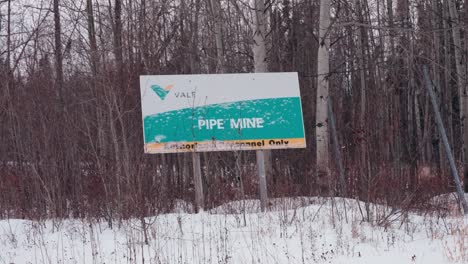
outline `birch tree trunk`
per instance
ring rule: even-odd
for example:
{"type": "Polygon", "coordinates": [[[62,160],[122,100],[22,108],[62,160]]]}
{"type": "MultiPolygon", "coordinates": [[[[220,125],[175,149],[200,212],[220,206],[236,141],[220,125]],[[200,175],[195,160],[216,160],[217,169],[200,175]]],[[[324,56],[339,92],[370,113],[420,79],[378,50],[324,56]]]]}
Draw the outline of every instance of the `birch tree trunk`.
{"type": "Polygon", "coordinates": [[[210,0],[211,8],[211,14],[212,14],[215,26],[215,31],[216,51],[217,61],[216,72],[219,73],[225,73],[224,52],[222,38],[222,12],[221,7],[220,0],[210,0]]]}
{"type": "MultiPolygon", "coordinates": [[[[265,8],[264,0],[254,0],[254,11],[255,9],[254,18],[254,42],[253,47],[254,63],[255,73],[267,72],[266,39],[267,30],[265,8]]],[[[271,176],[272,169],[271,158],[271,151],[257,150],[256,154],[259,178],[259,182],[261,206],[262,211],[266,210],[268,197],[267,194],[267,184],[266,177],[267,175],[271,176]]]]}
{"type": "Polygon", "coordinates": [[[264,0],[255,0],[255,5],[254,10],[255,8],[254,21],[254,36],[253,34],[254,43],[253,47],[254,63],[255,72],[268,72],[266,58],[266,35],[267,31],[266,26],[266,21],[264,0]]]}
{"type": "Polygon", "coordinates": [[[320,0],[319,34],[319,42],[317,68],[317,85],[316,108],[316,172],[317,182],[320,188],[320,192],[327,193],[328,191],[330,174],[329,159],[329,139],[327,113],[329,92],[329,58],[330,40],[329,36],[330,20],[330,12],[331,0],[320,0]]]}
{"type": "Polygon", "coordinates": [[[98,59],[99,61],[97,54],[97,44],[96,37],[95,24],[93,6],[92,0],[86,0],[87,25],[88,27],[88,35],[90,43],[91,63],[91,68],[93,76],[97,76],[97,69],[98,59]]]}
{"type": "MultiPolygon", "coordinates": [[[[223,24],[222,17],[221,0],[210,0],[211,12],[211,16],[213,20],[214,24],[215,41],[216,49],[216,73],[225,73],[225,58],[223,44],[223,32],[222,28],[223,24]]],[[[213,167],[214,171],[221,171],[222,169],[219,163],[215,162],[213,167]]],[[[220,153],[204,153],[205,157],[211,156],[212,157],[219,157],[220,153]]],[[[210,170],[207,170],[207,176],[212,176],[210,181],[214,182],[214,178],[217,173],[210,173],[210,170]]],[[[205,161],[209,159],[205,158],[205,161]]]]}

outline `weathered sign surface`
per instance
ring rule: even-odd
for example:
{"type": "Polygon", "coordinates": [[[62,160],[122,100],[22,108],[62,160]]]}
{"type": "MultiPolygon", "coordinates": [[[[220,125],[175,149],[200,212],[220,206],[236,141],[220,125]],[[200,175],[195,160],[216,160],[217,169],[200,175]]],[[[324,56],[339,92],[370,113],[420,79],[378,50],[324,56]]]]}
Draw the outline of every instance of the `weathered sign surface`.
{"type": "Polygon", "coordinates": [[[306,148],[300,94],[297,73],[256,73],[254,74],[221,74],[199,75],[169,75],[141,76],[140,81],[144,135],[145,153],[199,152],[208,151],[248,150],[294,148],[306,148]]]}

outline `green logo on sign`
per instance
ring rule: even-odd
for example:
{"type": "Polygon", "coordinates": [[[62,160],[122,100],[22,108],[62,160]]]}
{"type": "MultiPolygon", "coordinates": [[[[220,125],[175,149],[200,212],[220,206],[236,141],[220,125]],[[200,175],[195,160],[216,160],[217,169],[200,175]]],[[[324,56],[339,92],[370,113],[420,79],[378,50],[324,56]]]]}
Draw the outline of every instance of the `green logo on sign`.
{"type": "Polygon", "coordinates": [[[151,85],[151,89],[158,95],[161,100],[164,100],[169,92],[173,87],[173,85],[169,85],[164,88],[158,85],[151,85]]]}

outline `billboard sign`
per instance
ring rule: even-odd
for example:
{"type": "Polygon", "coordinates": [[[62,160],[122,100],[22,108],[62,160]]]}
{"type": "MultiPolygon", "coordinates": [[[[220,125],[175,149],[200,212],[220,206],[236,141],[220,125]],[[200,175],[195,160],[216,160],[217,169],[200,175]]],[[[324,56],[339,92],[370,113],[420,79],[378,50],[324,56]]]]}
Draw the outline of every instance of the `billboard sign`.
{"type": "Polygon", "coordinates": [[[140,76],[140,86],[142,107],[145,153],[164,153],[249,150],[269,149],[302,148],[306,146],[298,78],[297,73],[256,73],[252,74],[219,74],[197,75],[162,75],[140,76]]]}

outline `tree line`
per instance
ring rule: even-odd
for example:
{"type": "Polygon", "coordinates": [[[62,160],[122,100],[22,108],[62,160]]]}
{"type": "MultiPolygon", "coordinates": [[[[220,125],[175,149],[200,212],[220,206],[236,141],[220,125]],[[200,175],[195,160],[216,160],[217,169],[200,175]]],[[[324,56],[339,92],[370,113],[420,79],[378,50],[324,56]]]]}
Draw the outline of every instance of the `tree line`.
{"type": "Polygon", "coordinates": [[[235,0],[79,0],[44,0],[38,1],[0,0],[0,217],[77,217],[94,216],[110,219],[149,215],[172,210],[179,200],[193,202],[194,188],[191,154],[144,155],[139,85],[139,75],[263,72],[299,72],[307,145],[304,150],[277,150],[263,153],[245,152],[200,153],[205,205],[210,208],[225,201],[258,196],[257,159],[265,160],[266,182],[269,196],[322,195],[344,195],[370,202],[382,202],[402,206],[417,206],[433,194],[450,190],[454,187],[448,175],[448,165],[435,123],[429,97],[425,91],[422,66],[428,64],[449,139],[468,193],[468,155],[464,155],[464,143],[468,145],[468,101],[467,97],[468,27],[468,1],[458,0],[235,0]],[[328,105],[331,101],[335,119],[338,145],[343,161],[344,179],[340,182],[337,158],[333,156],[328,105]]]}

